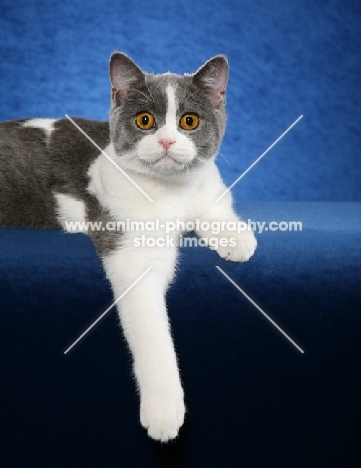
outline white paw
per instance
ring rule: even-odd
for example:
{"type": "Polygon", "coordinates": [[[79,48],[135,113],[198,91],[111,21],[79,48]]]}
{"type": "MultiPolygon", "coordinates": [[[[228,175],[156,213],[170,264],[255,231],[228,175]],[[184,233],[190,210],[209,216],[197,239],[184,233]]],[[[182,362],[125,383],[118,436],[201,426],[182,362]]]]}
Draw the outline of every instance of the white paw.
{"type": "Polygon", "coordinates": [[[180,428],[184,422],[185,408],[182,388],[180,386],[175,390],[166,390],[146,392],[141,398],[140,417],[142,426],[146,428],[150,437],[161,442],[166,442],[176,437],[180,428]]]}
{"type": "Polygon", "coordinates": [[[252,229],[238,233],[228,231],[224,231],[219,234],[219,238],[223,237],[229,239],[228,245],[224,247],[220,246],[216,249],[221,258],[235,262],[244,262],[250,259],[250,258],[254,253],[258,244],[252,229]]]}

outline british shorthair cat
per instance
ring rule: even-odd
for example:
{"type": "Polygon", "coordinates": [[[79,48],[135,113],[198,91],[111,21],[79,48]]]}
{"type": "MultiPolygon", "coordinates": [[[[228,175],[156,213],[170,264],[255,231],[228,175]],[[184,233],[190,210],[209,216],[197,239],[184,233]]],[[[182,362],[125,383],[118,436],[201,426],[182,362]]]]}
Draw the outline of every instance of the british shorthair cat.
{"type": "MultiPolygon", "coordinates": [[[[0,123],[0,226],[44,228],[57,227],[67,230],[73,224],[97,222],[104,226],[121,224],[122,229],[86,229],[101,259],[116,299],[123,294],[117,306],[122,328],[133,357],[134,371],[140,395],[140,420],[151,438],[164,442],[176,437],[185,417],[184,395],[167,314],[165,294],[175,274],[179,240],[187,223],[199,220],[195,229],[196,234],[207,242],[216,236],[203,226],[215,222],[239,222],[239,218],[232,208],[232,198],[229,191],[217,202],[226,189],[215,162],[226,125],[225,98],[229,64],[223,55],[212,57],[196,73],[182,76],[169,73],[158,75],[146,74],[125,54],[116,51],[110,58],[111,106],[108,123],[82,119],[30,119],[0,123]],[[156,230],[144,229],[145,223],[159,220],[156,230]],[[127,229],[125,221],[137,222],[140,230],[127,229]],[[151,238],[155,241],[152,246],[135,240],[151,238]],[[171,221],[177,227],[170,232],[166,227],[171,221]],[[168,237],[167,242],[159,242],[168,237]]],[[[221,229],[216,237],[224,240],[214,247],[223,259],[238,262],[248,261],[256,249],[256,241],[252,229],[245,229],[242,233],[221,229]]]]}

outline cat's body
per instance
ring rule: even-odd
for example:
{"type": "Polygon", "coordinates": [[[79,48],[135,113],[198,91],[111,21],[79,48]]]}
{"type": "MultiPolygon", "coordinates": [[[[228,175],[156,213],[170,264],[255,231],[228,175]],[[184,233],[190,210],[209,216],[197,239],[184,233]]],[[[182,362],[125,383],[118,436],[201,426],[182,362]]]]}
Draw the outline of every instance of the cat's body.
{"type": "MultiPolygon", "coordinates": [[[[213,221],[239,221],[232,208],[231,194],[227,193],[218,203],[214,202],[226,189],[214,162],[225,128],[224,93],[226,88],[228,68],[224,57],[219,56],[206,63],[195,75],[180,76],[168,74],[156,76],[144,74],[126,55],[114,53],[111,60],[112,104],[109,123],[78,119],[70,120],[31,119],[24,121],[6,122],[0,125],[0,226],[59,227],[66,229],[68,222],[102,221],[103,225],[131,220],[144,222],[159,220],[158,231],[103,230],[88,231],[103,262],[104,269],[117,299],[151,266],[151,270],[123,297],[117,306],[122,326],[134,359],[134,370],[140,392],[141,406],[140,413],[141,421],[151,437],[164,441],[174,438],[183,422],[185,411],[182,388],[166,311],[165,293],[174,276],[177,254],[177,240],[182,233],[180,229],[166,232],[164,226],[166,222],[213,221]],[[135,237],[166,239],[168,234],[174,239],[174,244],[152,247],[135,245],[135,237]],[[75,127],[74,122],[103,150],[104,154],[75,127]],[[127,173],[128,178],[109,159],[127,173]]],[[[217,250],[221,257],[236,261],[247,261],[257,246],[252,230],[239,234],[222,230],[216,237],[237,240],[235,245],[219,246],[217,250]]],[[[209,232],[198,228],[197,235],[207,238],[215,236],[209,232]]]]}

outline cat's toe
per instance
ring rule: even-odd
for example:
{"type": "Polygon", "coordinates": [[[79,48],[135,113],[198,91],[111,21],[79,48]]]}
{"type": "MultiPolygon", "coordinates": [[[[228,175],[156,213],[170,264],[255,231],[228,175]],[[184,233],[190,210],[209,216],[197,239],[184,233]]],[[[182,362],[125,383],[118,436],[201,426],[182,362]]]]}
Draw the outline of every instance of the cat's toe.
{"type": "Polygon", "coordinates": [[[233,239],[233,242],[228,245],[224,247],[219,247],[217,251],[220,257],[230,261],[237,262],[244,262],[249,260],[253,255],[256,249],[257,245],[257,241],[252,230],[246,231],[240,234],[236,234],[232,233],[229,235],[229,239],[233,239]]]}
{"type": "Polygon", "coordinates": [[[147,395],[141,400],[141,423],[147,430],[150,437],[155,440],[163,442],[167,442],[177,437],[180,428],[184,422],[185,410],[183,396],[183,392],[167,393],[169,392],[158,392],[153,394],[147,395]]]}

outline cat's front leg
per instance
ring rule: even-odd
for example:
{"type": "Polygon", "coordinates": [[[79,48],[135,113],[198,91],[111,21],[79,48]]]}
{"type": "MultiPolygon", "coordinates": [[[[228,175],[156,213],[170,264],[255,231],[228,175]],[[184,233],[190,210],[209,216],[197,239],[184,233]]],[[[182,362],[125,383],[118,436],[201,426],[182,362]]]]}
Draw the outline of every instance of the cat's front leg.
{"type": "Polygon", "coordinates": [[[134,371],[139,389],[140,397],[140,417],[141,423],[147,430],[150,437],[165,442],[176,437],[184,420],[185,410],[183,394],[166,308],[165,295],[168,286],[173,277],[176,260],[176,248],[170,247],[157,248],[135,247],[131,243],[131,239],[125,239],[122,246],[103,258],[104,266],[108,277],[112,285],[115,297],[118,297],[128,288],[151,266],[151,270],[125,295],[118,305],[118,310],[123,330],[134,360],[134,371]]]}
{"type": "Polygon", "coordinates": [[[201,237],[207,240],[209,246],[217,251],[221,258],[236,262],[246,262],[254,253],[257,246],[257,242],[252,228],[240,219],[234,211],[232,207],[232,197],[229,191],[219,202],[215,202],[201,215],[199,228],[194,231],[201,237]],[[205,230],[202,226],[207,227],[207,222],[211,228],[205,230]]]}

